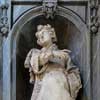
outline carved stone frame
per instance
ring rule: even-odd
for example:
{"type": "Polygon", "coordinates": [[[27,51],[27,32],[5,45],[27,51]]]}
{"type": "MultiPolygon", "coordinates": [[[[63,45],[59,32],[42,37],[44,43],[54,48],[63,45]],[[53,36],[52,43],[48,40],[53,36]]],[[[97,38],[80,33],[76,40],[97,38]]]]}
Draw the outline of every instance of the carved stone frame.
{"type": "MultiPolygon", "coordinates": [[[[3,77],[3,100],[16,100],[16,79],[15,81],[16,77],[16,44],[20,29],[22,28],[25,23],[26,23],[30,20],[38,16],[43,15],[42,8],[42,6],[38,6],[40,7],[37,7],[33,9],[32,9],[27,12],[17,20],[17,21],[13,26],[11,31],[10,31],[8,36],[6,40],[5,41],[3,48],[3,56],[4,54],[3,63],[3,72],[4,70],[3,77]],[[7,80],[5,80],[5,77],[7,77],[7,80]],[[8,50],[8,52],[4,51],[7,50],[8,50]],[[21,25],[22,27],[20,27],[21,25]]],[[[89,29],[88,29],[86,24],[81,20],[79,16],[78,16],[70,10],[68,9],[66,9],[60,6],[58,6],[58,11],[57,15],[62,16],[66,18],[71,21],[71,22],[75,24],[75,25],[80,31],[82,35],[83,33],[87,41],[87,45],[86,58],[87,60],[86,65],[89,69],[89,78],[88,82],[89,81],[87,90],[89,91],[88,96],[89,97],[90,97],[91,93],[90,92],[90,85],[91,87],[90,80],[90,38],[89,29]]],[[[91,100],[91,98],[87,98],[89,99],[87,100],[91,100]]]]}

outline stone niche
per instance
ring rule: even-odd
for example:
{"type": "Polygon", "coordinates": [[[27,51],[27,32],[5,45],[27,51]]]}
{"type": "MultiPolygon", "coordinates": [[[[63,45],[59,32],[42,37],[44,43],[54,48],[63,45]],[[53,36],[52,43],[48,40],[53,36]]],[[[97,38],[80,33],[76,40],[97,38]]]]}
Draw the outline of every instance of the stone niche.
{"type": "MultiPolygon", "coordinates": [[[[57,15],[55,17],[52,21],[52,19],[46,19],[43,15],[39,16],[30,20],[26,23],[23,26],[18,33],[17,39],[16,42],[16,77],[16,100],[30,100],[31,94],[32,94],[33,86],[35,85],[31,85],[29,82],[29,74],[27,70],[27,69],[24,68],[24,62],[26,55],[32,47],[33,48],[42,48],[38,46],[36,42],[35,32],[37,31],[37,25],[41,24],[43,25],[48,24],[52,25],[55,29],[58,40],[57,45],[58,45],[60,49],[66,48],[72,51],[70,54],[74,64],[79,67],[81,74],[82,79],[83,89],[81,89],[79,94],[77,100],[90,100],[88,99],[89,93],[88,95],[89,89],[89,67],[87,63],[88,62],[87,59],[88,59],[87,56],[88,53],[87,49],[87,45],[88,43],[86,35],[87,33],[82,34],[78,28],[72,22],[65,18],[57,15]]],[[[13,82],[14,84],[14,79],[13,82]]]]}

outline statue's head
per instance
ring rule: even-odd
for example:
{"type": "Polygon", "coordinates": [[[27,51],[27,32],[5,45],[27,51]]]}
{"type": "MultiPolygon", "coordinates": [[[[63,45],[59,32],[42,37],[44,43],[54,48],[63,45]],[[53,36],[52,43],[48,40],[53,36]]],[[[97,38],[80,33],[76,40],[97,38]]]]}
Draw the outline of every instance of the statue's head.
{"type": "Polygon", "coordinates": [[[54,28],[50,27],[52,26],[48,24],[46,25],[38,25],[36,35],[37,39],[37,43],[41,46],[45,46],[50,44],[51,43],[58,41],[57,40],[54,28]]]}

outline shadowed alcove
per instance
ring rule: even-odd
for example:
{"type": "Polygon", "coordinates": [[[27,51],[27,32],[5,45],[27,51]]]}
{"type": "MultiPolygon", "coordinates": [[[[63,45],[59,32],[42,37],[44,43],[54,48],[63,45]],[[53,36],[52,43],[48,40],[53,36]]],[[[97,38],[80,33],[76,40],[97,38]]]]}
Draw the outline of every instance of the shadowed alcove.
{"type": "Polygon", "coordinates": [[[84,82],[84,87],[83,85],[84,89],[86,84],[85,84],[88,79],[87,78],[88,74],[86,66],[84,67],[83,67],[86,63],[86,58],[85,60],[83,59],[85,56],[85,52],[83,52],[86,48],[86,44],[85,46],[86,41],[83,33],[82,35],[81,33],[73,23],[65,18],[60,16],[54,16],[56,17],[52,20],[53,19],[47,19],[43,16],[39,16],[33,19],[32,19],[25,24],[23,26],[20,30],[19,33],[16,44],[17,48],[16,46],[16,96],[17,100],[30,100],[31,95],[32,93],[33,87],[34,86],[29,83],[29,74],[28,69],[25,69],[24,67],[24,63],[26,56],[30,49],[35,48],[42,48],[37,45],[36,40],[35,34],[37,30],[37,26],[41,24],[43,25],[48,24],[55,28],[56,33],[58,41],[57,44],[60,49],[68,49],[72,51],[70,54],[71,57],[74,64],[79,67],[81,74],[83,84],[84,82]],[[82,56],[83,54],[84,56],[84,57],[82,56]]]}

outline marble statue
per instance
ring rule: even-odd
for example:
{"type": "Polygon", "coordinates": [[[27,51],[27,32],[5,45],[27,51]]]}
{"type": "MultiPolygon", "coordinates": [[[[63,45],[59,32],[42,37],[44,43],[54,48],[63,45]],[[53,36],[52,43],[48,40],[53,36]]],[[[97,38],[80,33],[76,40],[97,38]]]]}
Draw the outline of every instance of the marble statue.
{"type": "Polygon", "coordinates": [[[25,66],[25,68],[29,68],[30,78],[30,83],[33,83],[34,85],[33,92],[31,98],[31,100],[75,100],[80,89],[82,87],[81,82],[79,70],[76,66],[75,67],[71,61],[71,58],[69,54],[70,54],[70,50],[65,49],[63,50],[59,50],[56,44],[57,40],[57,39],[54,28],[50,27],[52,26],[48,24],[46,25],[40,25],[37,27],[37,31],[35,35],[36,35],[37,39],[37,43],[43,48],[41,50],[37,49],[34,48],[30,50],[27,56],[24,64],[25,66]]]}

